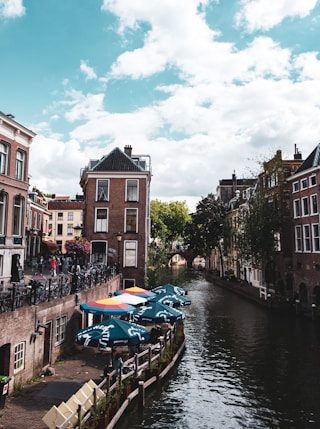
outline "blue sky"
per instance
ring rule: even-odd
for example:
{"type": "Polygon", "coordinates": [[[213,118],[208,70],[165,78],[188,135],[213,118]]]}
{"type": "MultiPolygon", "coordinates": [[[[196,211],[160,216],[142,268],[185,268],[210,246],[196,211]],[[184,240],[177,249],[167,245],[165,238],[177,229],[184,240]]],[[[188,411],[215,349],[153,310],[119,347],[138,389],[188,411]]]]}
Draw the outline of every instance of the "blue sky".
{"type": "Polygon", "coordinates": [[[0,0],[0,111],[14,115],[16,120],[38,134],[31,147],[30,173],[32,185],[46,192],[73,196],[81,190],[79,186],[80,169],[87,165],[89,159],[99,159],[116,147],[123,149],[126,144],[132,144],[134,154],[150,154],[152,159],[151,197],[167,201],[185,200],[193,211],[197,201],[210,192],[214,193],[220,179],[231,178],[233,171],[240,179],[259,172],[259,163],[271,157],[279,148],[286,159],[292,158],[296,144],[305,159],[320,140],[320,58],[319,54],[320,26],[320,4],[319,0],[89,0],[0,0]]]}

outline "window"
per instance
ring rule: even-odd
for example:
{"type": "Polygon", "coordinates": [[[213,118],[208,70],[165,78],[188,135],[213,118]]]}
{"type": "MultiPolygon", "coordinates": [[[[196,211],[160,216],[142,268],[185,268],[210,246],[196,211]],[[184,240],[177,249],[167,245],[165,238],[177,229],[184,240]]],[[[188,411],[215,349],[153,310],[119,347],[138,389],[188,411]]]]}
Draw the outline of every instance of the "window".
{"type": "Polygon", "coordinates": [[[98,208],[96,209],[95,218],[95,232],[107,232],[108,220],[108,209],[106,208],[98,208]]]}
{"type": "Polygon", "coordinates": [[[67,216],[67,220],[69,221],[73,221],[74,217],[74,213],[72,212],[68,212],[67,216]]]}
{"type": "Polygon", "coordinates": [[[0,174],[7,174],[8,155],[8,146],[5,144],[1,142],[0,143],[0,174]]]}
{"type": "Polygon", "coordinates": [[[59,212],[58,211],[57,220],[62,221],[63,219],[63,212],[59,212]]]}
{"type": "Polygon", "coordinates": [[[15,175],[16,179],[20,180],[24,180],[25,176],[25,153],[20,150],[19,149],[16,153],[16,164],[15,175]]]}
{"type": "Polygon", "coordinates": [[[316,185],[316,176],[314,175],[312,176],[310,176],[309,181],[309,186],[311,187],[316,185]]]}
{"type": "Polygon", "coordinates": [[[23,200],[21,196],[18,195],[14,197],[14,201],[13,220],[13,235],[22,235],[22,218],[23,220],[22,212],[23,212],[22,208],[23,200]]]}
{"type": "Polygon", "coordinates": [[[296,252],[301,252],[302,250],[302,241],[301,226],[296,226],[295,229],[295,248],[296,252]]]}
{"type": "Polygon", "coordinates": [[[63,235],[63,224],[57,224],[57,235],[63,235]]]}
{"type": "Polygon", "coordinates": [[[68,236],[72,236],[74,233],[73,224],[68,224],[67,227],[67,234],[68,236]]]}
{"type": "Polygon", "coordinates": [[[97,193],[96,200],[99,201],[108,201],[109,199],[109,181],[107,180],[97,180],[97,193]]]}
{"type": "Polygon", "coordinates": [[[301,180],[301,189],[306,189],[308,187],[308,183],[307,178],[305,178],[301,180]]]}
{"type": "Polygon", "coordinates": [[[7,201],[7,197],[5,193],[1,191],[0,196],[0,234],[3,235],[5,234],[6,219],[7,201]]]}
{"type": "Polygon", "coordinates": [[[67,316],[63,316],[61,317],[56,319],[56,344],[60,344],[61,343],[65,340],[65,336],[67,323],[67,316]]]}
{"type": "Polygon", "coordinates": [[[318,209],[317,196],[316,194],[310,196],[310,202],[311,214],[316,214],[318,213],[318,209]]]}
{"type": "Polygon", "coordinates": [[[294,212],[294,218],[296,218],[300,217],[301,213],[300,212],[300,200],[294,200],[293,204],[294,212]]]}
{"type": "Polygon", "coordinates": [[[302,200],[302,214],[303,216],[307,216],[309,214],[308,197],[304,197],[302,200]]]}
{"type": "Polygon", "coordinates": [[[293,192],[298,192],[299,190],[299,182],[294,182],[293,185],[293,192]]]}
{"type": "Polygon", "coordinates": [[[310,252],[311,250],[310,233],[310,227],[309,225],[305,225],[303,226],[304,238],[304,251],[306,252],[310,252]]]}
{"type": "Polygon", "coordinates": [[[126,209],[125,212],[126,219],[125,220],[125,232],[132,232],[136,233],[137,231],[137,214],[138,210],[136,209],[126,209]]]}
{"type": "Polygon", "coordinates": [[[15,374],[24,369],[25,357],[25,342],[20,342],[22,343],[17,344],[14,349],[14,374],[15,374]]]}
{"type": "Polygon", "coordinates": [[[34,212],[34,216],[33,227],[35,229],[37,229],[37,214],[38,213],[34,212]]]}
{"type": "Polygon", "coordinates": [[[123,266],[126,267],[137,267],[137,241],[125,241],[124,244],[124,262],[123,266]]]}
{"type": "Polygon", "coordinates": [[[320,243],[319,228],[319,224],[314,224],[312,225],[312,229],[313,247],[313,251],[316,252],[320,252],[320,243]]]}
{"type": "Polygon", "coordinates": [[[128,179],[126,183],[126,201],[138,201],[138,180],[132,180],[128,179]]]}

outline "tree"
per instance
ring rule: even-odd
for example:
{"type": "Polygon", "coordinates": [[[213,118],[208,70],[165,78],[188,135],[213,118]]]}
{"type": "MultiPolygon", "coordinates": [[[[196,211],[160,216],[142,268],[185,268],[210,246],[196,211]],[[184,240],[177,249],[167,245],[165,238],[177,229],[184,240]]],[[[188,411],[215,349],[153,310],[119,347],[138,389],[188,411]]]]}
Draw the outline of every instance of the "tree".
{"type": "Polygon", "coordinates": [[[208,194],[208,196],[202,199],[198,204],[196,208],[196,212],[192,214],[192,221],[188,227],[188,241],[189,247],[193,249],[195,254],[202,255],[206,257],[210,256],[213,249],[217,247],[220,251],[220,257],[222,258],[221,240],[223,236],[224,223],[225,219],[225,209],[222,203],[215,198],[213,194],[208,194]]]}

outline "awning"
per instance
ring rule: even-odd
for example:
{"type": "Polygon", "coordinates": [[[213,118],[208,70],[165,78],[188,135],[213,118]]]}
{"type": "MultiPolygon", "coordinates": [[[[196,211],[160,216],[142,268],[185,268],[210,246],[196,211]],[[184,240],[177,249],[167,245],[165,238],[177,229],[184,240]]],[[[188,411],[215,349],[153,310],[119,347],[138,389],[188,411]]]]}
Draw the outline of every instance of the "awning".
{"type": "Polygon", "coordinates": [[[43,241],[42,243],[43,249],[53,253],[58,251],[60,250],[58,245],[57,244],[57,243],[50,241],[43,241]]]}

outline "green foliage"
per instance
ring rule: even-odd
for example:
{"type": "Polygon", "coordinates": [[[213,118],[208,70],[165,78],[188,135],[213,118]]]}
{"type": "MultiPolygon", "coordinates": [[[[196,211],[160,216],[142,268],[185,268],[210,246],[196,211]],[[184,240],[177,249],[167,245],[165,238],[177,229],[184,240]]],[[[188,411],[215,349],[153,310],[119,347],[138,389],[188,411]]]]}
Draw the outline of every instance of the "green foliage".
{"type": "Polygon", "coordinates": [[[192,220],[188,225],[187,232],[188,230],[188,241],[189,247],[193,249],[194,253],[205,256],[209,256],[214,248],[220,246],[220,240],[223,235],[225,216],[225,208],[212,194],[208,194],[208,196],[202,199],[198,204],[196,208],[196,212],[192,215],[192,220]]]}
{"type": "Polygon", "coordinates": [[[276,234],[279,230],[281,218],[279,214],[277,199],[275,198],[269,198],[261,194],[257,194],[249,202],[248,210],[242,212],[241,216],[242,230],[238,240],[241,256],[246,260],[250,259],[257,263],[266,262],[270,261],[276,249],[277,242],[276,239],[276,234]]]}

